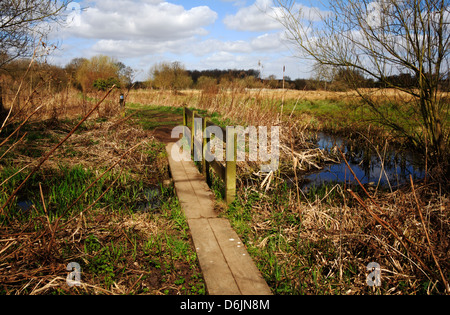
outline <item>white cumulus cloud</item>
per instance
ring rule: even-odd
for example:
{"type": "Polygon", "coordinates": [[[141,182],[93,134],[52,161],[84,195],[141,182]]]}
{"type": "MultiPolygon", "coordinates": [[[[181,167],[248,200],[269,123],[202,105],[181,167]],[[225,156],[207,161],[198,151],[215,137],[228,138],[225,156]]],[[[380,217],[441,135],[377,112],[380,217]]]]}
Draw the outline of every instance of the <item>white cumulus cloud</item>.
{"type": "Polygon", "coordinates": [[[204,27],[214,23],[217,18],[218,14],[206,6],[200,6],[187,10],[183,6],[157,0],[143,0],[139,1],[127,0],[102,0],[100,1],[89,1],[81,4],[82,7],[88,7],[72,14],[72,20],[68,21],[70,26],[63,31],[69,36],[75,36],[79,38],[88,38],[110,40],[149,39],[156,40],[171,40],[189,37],[208,34],[204,27]]]}
{"type": "Polygon", "coordinates": [[[278,8],[274,7],[272,0],[256,0],[255,3],[250,6],[242,8],[234,15],[227,15],[224,19],[224,24],[230,29],[242,31],[265,31],[281,29],[282,25],[276,20],[277,12],[278,8]]]}
{"type": "MultiPolygon", "coordinates": [[[[233,15],[227,15],[222,22],[230,29],[241,31],[251,31],[255,32],[275,30],[280,30],[284,28],[278,19],[283,18],[283,9],[275,5],[273,0],[256,0],[252,5],[239,9],[237,13],[233,15]]],[[[299,3],[294,3],[292,9],[293,12],[300,12],[302,13],[301,17],[307,21],[311,21],[315,22],[319,21],[329,13],[316,7],[309,7],[299,3]]]]}

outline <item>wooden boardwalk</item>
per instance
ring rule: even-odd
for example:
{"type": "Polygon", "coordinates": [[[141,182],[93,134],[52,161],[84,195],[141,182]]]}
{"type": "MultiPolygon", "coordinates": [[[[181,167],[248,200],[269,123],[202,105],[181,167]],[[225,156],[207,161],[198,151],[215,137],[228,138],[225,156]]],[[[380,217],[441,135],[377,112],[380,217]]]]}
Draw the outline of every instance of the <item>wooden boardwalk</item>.
{"type": "Polygon", "coordinates": [[[186,217],[196,250],[201,269],[204,277],[208,294],[213,295],[271,295],[271,291],[264,279],[246,250],[244,245],[226,218],[219,218],[214,210],[214,195],[210,190],[204,178],[199,172],[192,161],[184,161],[178,162],[171,157],[172,147],[178,144],[171,143],[166,146],[169,157],[169,164],[177,195],[186,217]]]}

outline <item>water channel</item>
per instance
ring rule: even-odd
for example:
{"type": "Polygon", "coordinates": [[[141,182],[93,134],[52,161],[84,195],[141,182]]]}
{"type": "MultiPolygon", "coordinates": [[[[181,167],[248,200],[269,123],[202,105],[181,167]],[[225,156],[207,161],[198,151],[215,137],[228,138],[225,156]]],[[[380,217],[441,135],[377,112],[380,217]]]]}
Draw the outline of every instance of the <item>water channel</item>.
{"type": "MultiPolygon", "coordinates": [[[[403,150],[396,150],[391,147],[384,150],[383,145],[377,149],[372,144],[367,141],[355,141],[332,135],[323,133],[317,133],[318,140],[317,145],[318,147],[329,152],[338,148],[345,154],[347,161],[361,183],[389,189],[394,189],[408,182],[411,174],[414,180],[425,178],[425,174],[423,162],[419,156],[403,150]]],[[[306,176],[306,187],[318,186],[329,183],[349,183],[356,184],[354,177],[343,160],[341,158],[341,163],[335,164],[328,164],[321,170],[313,173],[306,176]]]]}

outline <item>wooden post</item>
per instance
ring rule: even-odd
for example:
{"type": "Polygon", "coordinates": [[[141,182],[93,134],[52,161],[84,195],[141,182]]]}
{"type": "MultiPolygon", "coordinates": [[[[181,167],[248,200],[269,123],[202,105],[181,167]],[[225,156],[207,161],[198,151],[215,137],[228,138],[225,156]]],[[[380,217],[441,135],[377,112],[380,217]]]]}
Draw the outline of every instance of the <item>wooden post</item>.
{"type": "MultiPolygon", "coordinates": [[[[187,124],[187,118],[186,107],[183,107],[183,126],[185,127],[189,126],[187,124]]],[[[183,141],[185,140],[187,136],[186,133],[186,128],[184,128],[183,133],[183,141]]]]}
{"type": "Polygon", "coordinates": [[[207,131],[207,117],[203,118],[202,131],[203,144],[202,161],[202,171],[206,178],[208,185],[210,184],[209,173],[209,164],[206,158],[206,152],[209,152],[210,148],[209,146],[210,136],[208,132],[207,131]]]}
{"type": "Polygon", "coordinates": [[[234,129],[234,127],[226,127],[226,165],[225,188],[225,198],[228,205],[234,201],[236,194],[236,171],[237,149],[237,134],[234,129]]]}
{"type": "Polygon", "coordinates": [[[193,111],[192,114],[191,132],[191,155],[193,156],[195,154],[194,152],[195,144],[194,146],[195,136],[195,115],[198,113],[195,111],[193,111]]]}

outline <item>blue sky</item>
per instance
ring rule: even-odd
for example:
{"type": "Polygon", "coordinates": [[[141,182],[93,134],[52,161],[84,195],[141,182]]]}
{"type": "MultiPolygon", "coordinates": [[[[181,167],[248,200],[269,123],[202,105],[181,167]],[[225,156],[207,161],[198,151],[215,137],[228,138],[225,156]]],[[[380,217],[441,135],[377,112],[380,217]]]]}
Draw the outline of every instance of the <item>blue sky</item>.
{"type": "Polygon", "coordinates": [[[48,58],[50,62],[61,65],[68,63],[72,58],[81,57],[89,58],[98,54],[104,54],[116,58],[139,72],[137,79],[146,79],[149,70],[155,63],[163,61],[181,61],[188,70],[225,69],[261,69],[264,77],[271,75],[281,78],[283,66],[286,66],[286,74],[293,79],[310,77],[310,65],[306,62],[294,57],[295,52],[285,39],[283,27],[273,18],[275,8],[271,0],[167,0],[81,0],[72,2],[67,13],[67,25],[53,32],[50,39],[58,42],[59,49],[48,58]]]}

